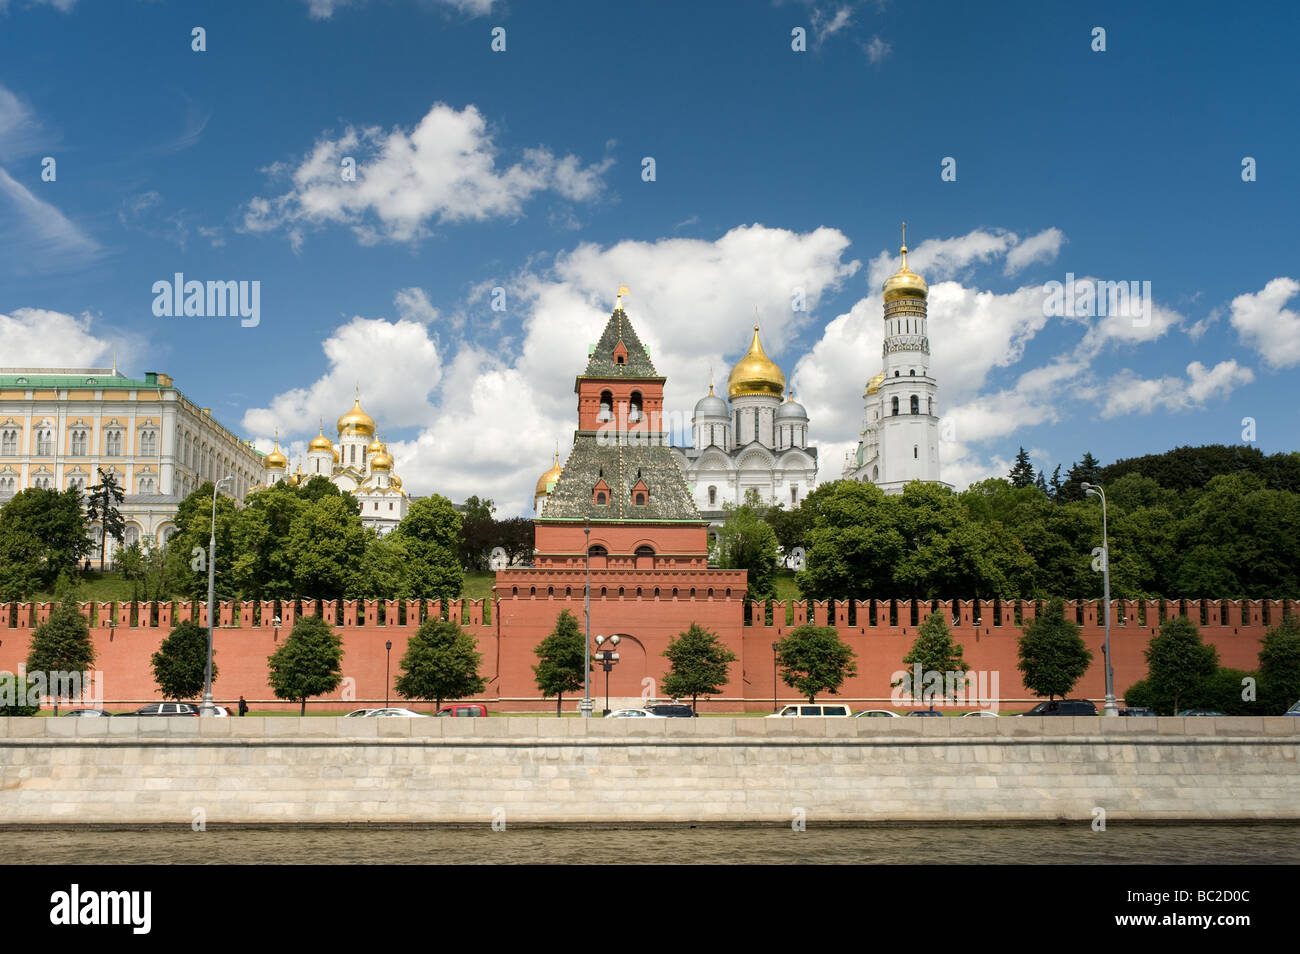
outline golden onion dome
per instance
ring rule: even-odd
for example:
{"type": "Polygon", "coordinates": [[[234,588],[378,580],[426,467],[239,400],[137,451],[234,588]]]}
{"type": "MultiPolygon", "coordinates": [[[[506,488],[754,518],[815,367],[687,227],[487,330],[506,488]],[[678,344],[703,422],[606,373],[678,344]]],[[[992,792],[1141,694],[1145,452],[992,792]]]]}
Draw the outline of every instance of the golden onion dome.
{"type": "Polygon", "coordinates": [[[868,395],[877,393],[881,384],[883,383],[885,376],[883,372],[881,372],[871,378],[868,383],[867,392],[868,395]]]}
{"type": "Polygon", "coordinates": [[[883,283],[883,301],[887,303],[898,299],[909,298],[925,300],[928,296],[928,286],[925,280],[919,275],[908,269],[906,257],[908,250],[905,241],[901,247],[902,263],[900,269],[883,283]]]}
{"type": "Polygon", "coordinates": [[[732,369],[728,381],[728,392],[731,399],[746,395],[773,395],[779,398],[784,394],[786,381],[783,372],[765,353],[760,342],[758,325],[756,323],[749,350],[732,369]]]}
{"type": "Polygon", "coordinates": [[[393,458],[385,452],[381,452],[374,457],[370,464],[371,470],[382,471],[391,471],[393,464],[393,458]]]}
{"type": "Polygon", "coordinates": [[[562,469],[558,461],[558,453],[556,453],[553,467],[543,474],[538,480],[536,485],[535,496],[549,495],[554,489],[562,473],[562,469]]]}
{"type": "Polygon", "coordinates": [[[323,435],[323,424],[318,437],[311,440],[308,446],[309,452],[318,451],[333,451],[333,445],[329,438],[323,435]]]}
{"type": "Polygon", "coordinates": [[[272,452],[266,455],[264,462],[267,469],[286,469],[288,464],[287,458],[280,450],[277,438],[272,452]]]}
{"type": "Polygon", "coordinates": [[[389,485],[392,489],[400,491],[402,488],[402,482],[400,477],[396,475],[392,475],[390,479],[389,485]]]}
{"type": "Polygon", "coordinates": [[[366,454],[378,454],[386,452],[386,444],[377,438],[376,438],[366,447],[366,454]]]}
{"type": "Polygon", "coordinates": [[[369,436],[374,435],[375,425],[374,420],[362,410],[357,397],[352,409],[344,415],[338,419],[337,426],[339,434],[353,434],[369,436]]]}

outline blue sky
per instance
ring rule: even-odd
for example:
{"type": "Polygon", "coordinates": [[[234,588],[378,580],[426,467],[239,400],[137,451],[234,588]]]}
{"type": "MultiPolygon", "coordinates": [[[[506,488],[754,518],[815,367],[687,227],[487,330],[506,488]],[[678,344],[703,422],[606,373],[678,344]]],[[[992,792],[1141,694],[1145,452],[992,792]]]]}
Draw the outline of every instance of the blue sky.
{"type": "Polygon", "coordinates": [[[575,427],[573,383],[622,283],[633,289],[625,304],[668,382],[668,406],[684,414],[744,351],[757,307],[766,345],[809,410],[823,479],[835,479],[862,423],[862,388],[880,365],[880,282],[897,266],[898,222],[909,221],[910,264],[930,281],[933,367],[950,439],[941,447],[945,479],[959,486],[1006,469],[1021,444],[1047,472],[1090,450],[1104,462],[1188,443],[1239,443],[1247,416],[1265,453],[1300,447],[1296,392],[1300,347],[1295,47],[1300,15],[1292,5],[1161,4],[814,2],[699,4],[504,3],[498,0],[275,0],[254,4],[0,0],[0,366],[106,364],[115,348],[125,371],[161,370],[232,429],[265,447],[278,430],[291,452],[346,410],[356,387],[389,442],[410,491],[490,495],[504,513],[529,512],[533,483],[575,427]],[[260,320],[154,316],[152,286],[179,271],[188,279],[260,281],[260,320]],[[1045,283],[1075,277],[1151,283],[1154,308],[1144,320],[1044,316],[1045,283]],[[357,181],[343,182],[340,161],[355,158],[357,181]],[[956,181],[940,179],[944,157],[956,159],[956,181]],[[805,29],[807,51],[792,50],[793,28],[805,29]],[[1256,181],[1242,181],[1243,158],[1255,159],[1256,181]],[[204,28],[206,51],[192,50],[192,28],[204,28]],[[505,52],[490,49],[496,27],[505,29],[505,52]],[[809,308],[791,310],[793,290],[803,289],[809,308]],[[55,159],[55,181],[42,181],[44,158],[55,159]],[[1105,52],[1093,51],[1095,27],[1105,29],[1105,52]],[[655,159],[655,181],[643,181],[644,158],[655,159]]]}

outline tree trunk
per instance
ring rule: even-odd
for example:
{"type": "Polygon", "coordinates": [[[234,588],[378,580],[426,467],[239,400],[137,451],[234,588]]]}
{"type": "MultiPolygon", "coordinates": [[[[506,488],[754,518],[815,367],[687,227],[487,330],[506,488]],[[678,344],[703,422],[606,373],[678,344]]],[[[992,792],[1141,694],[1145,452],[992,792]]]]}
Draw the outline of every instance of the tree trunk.
{"type": "Polygon", "coordinates": [[[557,694],[557,707],[556,714],[557,718],[562,717],[562,693],[557,694]]]}
{"type": "Polygon", "coordinates": [[[300,716],[305,716],[305,707],[306,701],[305,696],[301,701],[300,716]]]}

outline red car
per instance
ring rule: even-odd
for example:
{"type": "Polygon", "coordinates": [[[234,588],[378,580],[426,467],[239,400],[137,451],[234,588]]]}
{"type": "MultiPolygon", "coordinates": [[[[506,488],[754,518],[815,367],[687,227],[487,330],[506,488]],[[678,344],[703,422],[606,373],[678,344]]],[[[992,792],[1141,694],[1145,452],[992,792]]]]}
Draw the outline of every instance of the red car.
{"type": "Polygon", "coordinates": [[[435,715],[439,717],[488,717],[488,712],[484,704],[458,704],[439,710],[435,715]]]}

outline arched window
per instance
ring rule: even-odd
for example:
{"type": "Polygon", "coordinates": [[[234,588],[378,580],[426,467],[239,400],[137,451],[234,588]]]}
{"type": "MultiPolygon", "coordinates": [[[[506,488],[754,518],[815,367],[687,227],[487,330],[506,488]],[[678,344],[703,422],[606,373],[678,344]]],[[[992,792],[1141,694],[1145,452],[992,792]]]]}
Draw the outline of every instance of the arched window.
{"type": "Polygon", "coordinates": [[[17,431],[13,430],[6,430],[0,433],[0,454],[7,456],[17,456],[17,442],[18,438],[17,431]]]}
{"type": "Polygon", "coordinates": [[[919,397],[915,394],[911,396],[910,405],[911,414],[919,414],[919,397]]]}
{"type": "Polygon", "coordinates": [[[600,399],[600,406],[597,421],[608,421],[612,419],[612,406],[613,400],[611,391],[607,390],[601,392],[600,399]]]}
{"type": "Polygon", "coordinates": [[[918,446],[914,444],[914,459],[919,459],[918,446]]]}
{"type": "Polygon", "coordinates": [[[641,392],[637,391],[633,391],[630,398],[629,413],[628,419],[631,424],[642,420],[643,408],[643,401],[641,392]]]}
{"type": "Polygon", "coordinates": [[[106,433],[105,452],[107,456],[122,456],[122,431],[117,428],[110,428],[106,433]]]}
{"type": "Polygon", "coordinates": [[[71,447],[71,454],[74,456],[84,456],[87,454],[88,442],[88,433],[83,429],[77,429],[72,432],[71,447]]]}
{"type": "Polygon", "coordinates": [[[639,492],[635,494],[634,503],[637,506],[645,506],[646,502],[646,496],[644,492],[639,492]]]}
{"type": "Polygon", "coordinates": [[[899,400],[897,396],[896,396],[891,399],[892,416],[897,416],[899,413],[899,400]]]}
{"type": "Polygon", "coordinates": [[[932,416],[933,414],[933,398],[927,398],[927,413],[932,416]]]}
{"type": "Polygon", "coordinates": [[[595,501],[597,505],[607,505],[607,497],[605,491],[597,491],[595,501]]]}
{"type": "Polygon", "coordinates": [[[141,432],[139,454],[146,456],[154,456],[157,452],[157,432],[151,429],[146,429],[141,432]]]}
{"type": "Polygon", "coordinates": [[[911,377],[912,376],[915,376],[916,372],[915,369],[910,369],[909,373],[911,377]]]}
{"type": "Polygon", "coordinates": [[[708,502],[710,506],[716,505],[717,499],[717,486],[708,486],[708,502]]]}
{"type": "Polygon", "coordinates": [[[38,447],[37,452],[39,456],[49,456],[53,454],[54,450],[54,443],[53,432],[49,430],[40,430],[37,435],[37,439],[38,447]]]}

